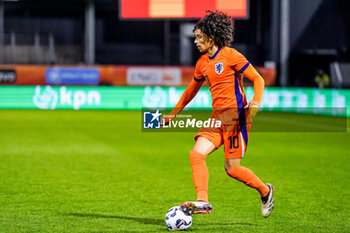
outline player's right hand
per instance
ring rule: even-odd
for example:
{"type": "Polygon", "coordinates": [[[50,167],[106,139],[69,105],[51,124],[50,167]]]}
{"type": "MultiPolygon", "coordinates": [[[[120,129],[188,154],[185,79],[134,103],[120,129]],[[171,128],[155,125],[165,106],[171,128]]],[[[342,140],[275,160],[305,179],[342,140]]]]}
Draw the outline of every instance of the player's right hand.
{"type": "Polygon", "coordinates": [[[162,117],[161,120],[161,127],[163,127],[169,124],[170,121],[174,119],[174,116],[170,115],[166,115],[162,117]]]}

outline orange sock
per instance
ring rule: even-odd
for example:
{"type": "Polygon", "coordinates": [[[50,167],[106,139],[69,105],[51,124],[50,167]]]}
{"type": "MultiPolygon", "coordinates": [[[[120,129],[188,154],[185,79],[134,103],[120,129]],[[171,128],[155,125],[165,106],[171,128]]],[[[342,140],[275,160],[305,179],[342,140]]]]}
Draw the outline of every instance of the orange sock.
{"type": "Polygon", "coordinates": [[[261,197],[265,196],[269,193],[269,189],[253,172],[249,169],[245,167],[239,166],[234,169],[226,171],[228,175],[237,180],[242,182],[246,185],[257,190],[260,194],[261,197]]]}
{"type": "Polygon", "coordinates": [[[192,177],[195,188],[197,192],[197,200],[202,200],[208,202],[208,185],[209,175],[205,160],[206,156],[200,153],[195,151],[191,151],[189,156],[192,168],[192,177]]]}

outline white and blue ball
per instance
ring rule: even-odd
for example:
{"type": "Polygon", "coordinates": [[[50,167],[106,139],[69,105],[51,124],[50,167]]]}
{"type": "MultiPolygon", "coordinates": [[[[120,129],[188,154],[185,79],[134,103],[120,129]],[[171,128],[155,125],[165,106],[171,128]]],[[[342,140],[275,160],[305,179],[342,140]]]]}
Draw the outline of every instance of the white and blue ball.
{"type": "Polygon", "coordinates": [[[167,226],[170,231],[185,230],[189,229],[192,224],[192,216],[190,215],[188,215],[182,211],[180,206],[176,206],[169,209],[165,216],[165,222],[167,226]]]}

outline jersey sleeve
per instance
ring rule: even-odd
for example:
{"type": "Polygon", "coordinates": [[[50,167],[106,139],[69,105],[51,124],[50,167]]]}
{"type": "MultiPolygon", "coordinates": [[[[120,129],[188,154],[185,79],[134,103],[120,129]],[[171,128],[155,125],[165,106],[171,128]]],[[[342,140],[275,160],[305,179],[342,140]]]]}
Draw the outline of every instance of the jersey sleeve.
{"type": "MultiPolygon", "coordinates": [[[[234,70],[238,72],[243,74],[246,77],[253,82],[254,88],[254,95],[252,101],[256,102],[260,105],[262,99],[264,88],[264,81],[262,77],[260,75],[245,57],[235,49],[232,49],[232,53],[230,57],[232,66],[234,70]]],[[[243,86],[243,80],[241,82],[243,86]]],[[[242,78],[243,79],[243,75],[242,78]]]]}
{"type": "Polygon", "coordinates": [[[251,64],[245,70],[243,73],[243,75],[253,82],[254,88],[254,95],[252,101],[258,103],[260,106],[263,95],[264,87],[264,80],[251,64]]]}
{"type": "Polygon", "coordinates": [[[202,68],[204,64],[203,63],[203,57],[199,58],[196,64],[194,74],[194,81],[199,82],[205,81],[205,79],[201,70],[201,68],[202,68]]]}
{"type": "Polygon", "coordinates": [[[199,82],[194,80],[193,79],[185,90],[180,99],[174,108],[169,115],[174,117],[191,101],[195,96],[199,90],[203,83],[204,82],[199,82]]]}
{"type": "Polygon", "coordinates": [[[231,59],[230,63],[234,70],[238,72],[242,73],[247,69],[250,64],[248,60],[247,60],[245,56],[244,56],[236,50],[234,49],[233,48],[231,54],[230,59],[231,59]]]}

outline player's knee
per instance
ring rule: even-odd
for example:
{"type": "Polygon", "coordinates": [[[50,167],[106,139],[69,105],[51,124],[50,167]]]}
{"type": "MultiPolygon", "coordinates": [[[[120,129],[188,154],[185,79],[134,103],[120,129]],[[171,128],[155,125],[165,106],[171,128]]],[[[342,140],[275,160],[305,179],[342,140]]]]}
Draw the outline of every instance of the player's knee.
{"type": "Polygon", "coordinates": [[[225,168],[226,172],[228,170],[233,170],[240,166],[240,160],[242,159],[225,159],[225,168]]]}
{"type": "Polygon", "coordinates": [[[211,153],[216,150],[216,148],[213,142],[212,142],[208,139],[202,136],[201,136],[196,139],[196,142],[192,150],[202,154],[205,156],[209,155],[211,153]]]}
{"type": "Polygon", "coordinates": [[[198,152],[192,150],[190,153],[189,157],[190,159],[191,164],[198,163],[203,162],[201,161],[205,161],[206,156],[198,152]]]}

